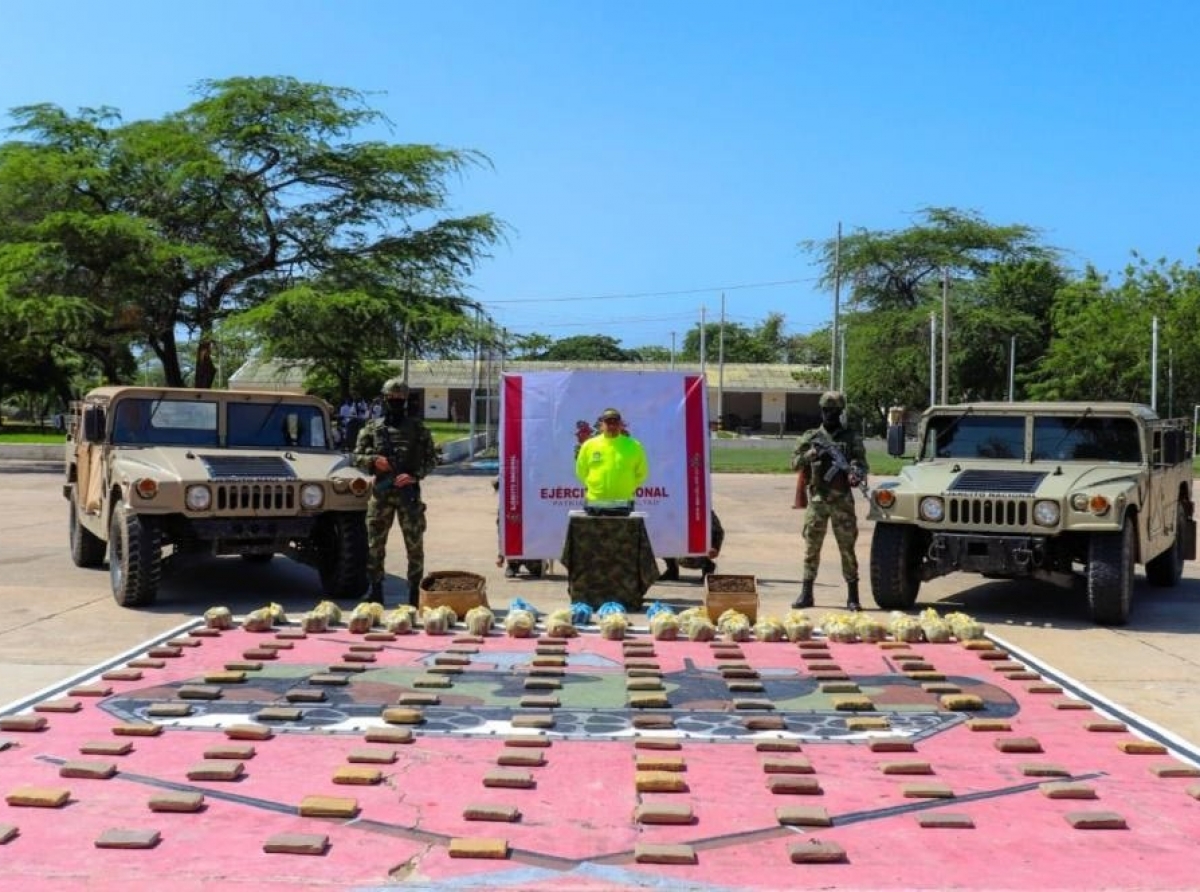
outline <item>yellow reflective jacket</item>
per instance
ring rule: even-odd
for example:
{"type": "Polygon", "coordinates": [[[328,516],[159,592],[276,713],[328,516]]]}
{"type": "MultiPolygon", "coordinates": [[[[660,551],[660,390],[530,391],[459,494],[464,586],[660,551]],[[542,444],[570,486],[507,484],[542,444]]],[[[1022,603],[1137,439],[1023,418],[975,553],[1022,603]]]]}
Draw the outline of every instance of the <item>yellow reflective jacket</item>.
{"type": "Polygon", "coordinates": [[[628,435],[608,436],[601,434],[588,439],[580,448],[576,460],[576,476],[586,487],[585,502],[628,501],[633,499],[637,489],[648,476],[648,467],[645,452],[640,442],[628,435]]]}

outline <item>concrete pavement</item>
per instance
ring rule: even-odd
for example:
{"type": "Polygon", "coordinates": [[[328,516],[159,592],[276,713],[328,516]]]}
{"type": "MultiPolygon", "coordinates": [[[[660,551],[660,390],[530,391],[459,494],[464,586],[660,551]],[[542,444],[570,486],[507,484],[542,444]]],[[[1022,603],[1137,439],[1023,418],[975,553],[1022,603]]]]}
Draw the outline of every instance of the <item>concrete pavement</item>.
{"type": "MultiPolygon", "coordinates": [[[[140,611],[121,608],[111,600],[106,571],[77,569],[70,560],[67,537],[67,503],[61,495],[62,476],[53,463],[0,459],[0,706],[19,706],[23,700],[180,626],[215,604],[225,604],[238,614],[273,601],[296,613],[311,608],[319,594],[315,572],[281,557],[263,566],[232,559],[189,558],[165,580],[157,605],[140,611]]],[[[983,622],[990,633],[1048,673],[1071,679],[1119,709],[1141,717],[1183,748],[1200,749],[1200,656],[1200,569],[1189,563],[1182,584],[1172,589],[1152,589],[1138,573],[1132,621],[1124,628],[1097,628],[1088,621],[1082,594],[1034,584],[989,582],[970,576],[953,576],[925,584],[917,608],[962,609],[983,622]]],[[[756,575],[764,613],[782,615],[799,588],[801,511],[792,510],[792,475],[714,475],[715,504],[728,534],[717,572],[756,575]]],[[[567,604],[566,581],[560,566],[545,579],[507,578],[495,563],[495,502],[489,475],[438,471],[424,486],[428,507],[427,570],[466,570],[486,576],[490,604],[503,610],[517,596],[544,610],[567,604]]],[[[817,617],[842,607],[845,596],[832,537],[828,538],[817,583],[817,617]]],[[[683,582],[656,584],[648,595],[682,609],[703,600],[698,577],[685,571],[683,582]]],[[[398,535],[388,561],[387,602],[394,603],[404,594],[404,551],[398,535]]],[[[871,607],[867,568],[871,529],[863,520],[859,542],[865,606],[871,607]]]]}

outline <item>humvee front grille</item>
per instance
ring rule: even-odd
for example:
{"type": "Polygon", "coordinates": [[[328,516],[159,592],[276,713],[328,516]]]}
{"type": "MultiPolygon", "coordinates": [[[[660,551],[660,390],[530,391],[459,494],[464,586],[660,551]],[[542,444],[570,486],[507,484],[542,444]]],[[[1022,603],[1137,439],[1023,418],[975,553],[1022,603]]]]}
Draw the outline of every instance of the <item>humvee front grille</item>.
{"type": "Polygon", "coordinates": [[[979,493],[993,493],[1034,494],[1047,474],[1043,471],[989,470],[972,469],[964,471],[958,475],[948,488],[948,492],[979,493]]]}
{"type": "Polygon", "coordinates": [[[207,469],[212,480],[236,478],[249,479],[295,479],[295,474],[289,463],[280,456],[243,456],[233,454],[229,455],[200,455],[200,459],[207,469]]]}
{"type": "Polygon", "coordinates": [[[947,522],[951,525],[976,527],[983,526],[1022,528],[1028,526],[1030,501],[1026,499],[980,498],[958,498],[952,497],[947,499],[947,522]]]}
{"type": "Polygon", "coordinates": [[[260,482],[224,483],[216,485],[215,505],[217,512],[251,512],[257,514],[292,514],[296,512],[297,500],[296,485],[287,484],[260,482]]]}

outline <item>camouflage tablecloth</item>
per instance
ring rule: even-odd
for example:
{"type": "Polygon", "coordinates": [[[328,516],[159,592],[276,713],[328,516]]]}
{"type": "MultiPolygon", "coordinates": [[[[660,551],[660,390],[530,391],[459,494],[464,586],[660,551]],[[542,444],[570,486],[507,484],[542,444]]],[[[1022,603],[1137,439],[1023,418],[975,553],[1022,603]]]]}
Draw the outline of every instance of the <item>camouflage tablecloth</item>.
{"type": "Polygon", "coordinates": [[[607,601],[620,601],[629,611],[641,611],[645,593],[658,577],[659,572],[643,517],[594,517],[573,515],[569,519],[561,560],[568,571],[568,591],[572,599],[597,607],[607,601]]]}

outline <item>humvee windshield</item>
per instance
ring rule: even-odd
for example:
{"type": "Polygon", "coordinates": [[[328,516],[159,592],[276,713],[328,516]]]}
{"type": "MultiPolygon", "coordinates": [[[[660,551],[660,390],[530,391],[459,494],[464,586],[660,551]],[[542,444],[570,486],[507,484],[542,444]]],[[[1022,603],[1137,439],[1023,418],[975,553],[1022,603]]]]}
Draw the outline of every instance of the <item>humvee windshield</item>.
{"type": "MultiPolygon", "coordinates": [[[[1138,425],[1133,418],[1091,416],[1086,413],[1072,416],[1036,416],[1032,418],[1032,460],[1134,462],[1141,462],[1141,445],[1138,425]]],[[[1021,461],[1025,459],[1025,435],[1028,418],[1022,415],[1002,416],[975,415],[968,411],[961,415],[933,417],[927,423],[922,458],[980,459],[1021,461]]]]}
{"type": "Polygon", "coordinates": [[[1001,416],[971,415],[967,409],[964,414],[953,416],[939,416],[931,418],[926,427],[925,442],[922,454],[924,458],[1003,459],[1022,460],[1024,453],[1025,418],[1021,416],[1001,416]]]}
{"type": "Polygon", "coordinates": [[[163,445],[216,446],[218,442],[218,403],[214,401],[178,400],[146,398],[125,398],[116,405],[112,434],[112,443],[120,445],[163,445]]]}
{"type": "Polygon", "coordinates": [[[1034,417],[1033,438],[1033,460],[1136,462],[1141,461],[1141,446],[1138,426],[1132,418],[1110,418],[1090,416],[1062,417],[1034,417]]]}
{"type": "MultiPolygon", "coordinates": [[[[218,419],[220,403],[216,401],[178,400],[146,398],[125,398],[116,405],[111,440],[116,445],[152,445],[214,447],[221,445],[218,419]]],[[[324,415],[317,406],[276,401],[276,403],[228,403],[224,446],[231,448],[308,448],[324,450],[330,448],[324,415]]]]}
{"type": "Polygon", "coordinates": [[[263,403],[244,403],[230,404],[228,408],[228,428],[227,445],[231,447],[262,448],[290,447],[324,449],[329,448],[323,413],[317,407],[306,404],[291,404],[282,402],[273,404],[263,403]]]}

